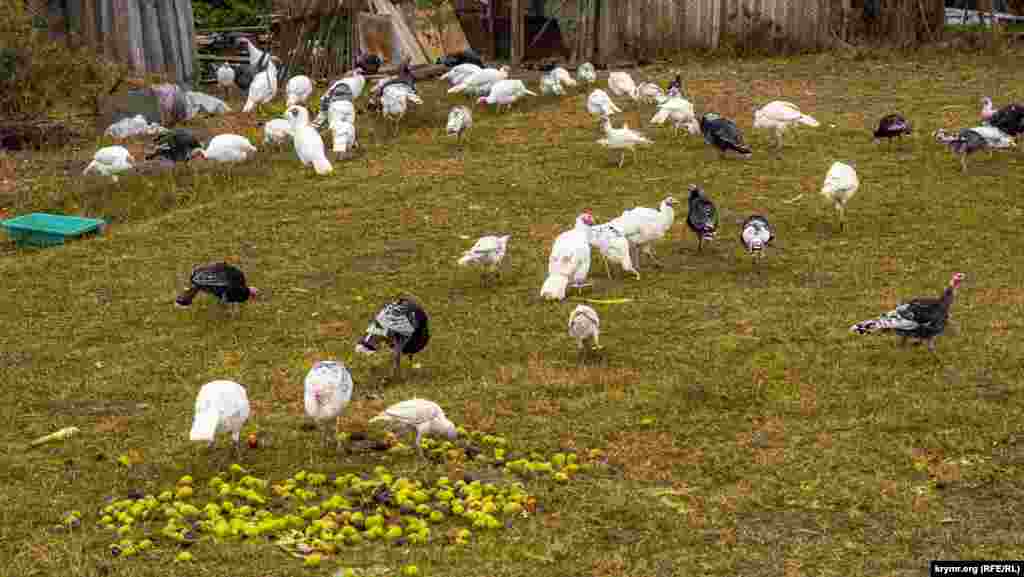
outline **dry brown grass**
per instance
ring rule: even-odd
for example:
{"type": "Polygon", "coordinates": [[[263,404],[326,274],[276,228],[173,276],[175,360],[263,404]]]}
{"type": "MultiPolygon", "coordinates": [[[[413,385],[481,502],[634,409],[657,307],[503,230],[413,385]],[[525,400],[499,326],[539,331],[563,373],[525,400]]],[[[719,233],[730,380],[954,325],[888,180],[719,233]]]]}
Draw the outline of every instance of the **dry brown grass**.
{"type": "Polygon", "coordinates": [[[527,378],[530,383],[541,384],[551,387],[574,387],[586,385],[597,385],[617,387],[635,385],[640,381],[640,374],[638,370],[626,367],[609,367],[581,366],[570,368],[565,368],[549,365],[539,353],[531,353],[527,363],[527,378]]]}
{"type": "Polygon", "coordinates": [[[96,432],[101,433],[123,433],[127,431],[130,420],[128,417],[120,416],[103,416],[98,419],[95,428],[96,432]]]}
{"type": "Polygon", "coordinates": [[[679,447],[671,434],[665,432],[646,431],[618,433],[610,438],[607,453],[609,461],[622,465],[626,479],[650,481],[655,480],[664,481],[672,479],[674,467],[692,466],[700,463],[704,457],[703,451],[698,448],[694,449],[679,447]]]}

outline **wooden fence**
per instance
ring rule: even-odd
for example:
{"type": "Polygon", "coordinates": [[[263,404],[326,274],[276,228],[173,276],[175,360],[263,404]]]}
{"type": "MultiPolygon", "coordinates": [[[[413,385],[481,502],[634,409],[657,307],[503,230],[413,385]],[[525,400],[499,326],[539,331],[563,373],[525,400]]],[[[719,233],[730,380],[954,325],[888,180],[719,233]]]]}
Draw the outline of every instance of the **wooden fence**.
{"type": "Polygon", "coordinates": [[[196,78],[194,41],[195,33],[191,0],[47,0],[45,14],[51,39],[58,40],[72,37],[96,46],[105,57],[127,64],[136,74],[161,74],[171,81],[190,87],[196,78]]]}

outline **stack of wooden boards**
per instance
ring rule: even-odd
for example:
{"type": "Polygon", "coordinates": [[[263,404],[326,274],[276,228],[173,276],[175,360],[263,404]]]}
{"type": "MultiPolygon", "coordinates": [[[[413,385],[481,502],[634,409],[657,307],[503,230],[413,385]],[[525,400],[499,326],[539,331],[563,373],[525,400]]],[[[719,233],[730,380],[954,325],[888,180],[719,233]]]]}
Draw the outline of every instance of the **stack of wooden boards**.
{"type": "Polygon", "coordinates": [[[371,13],[358,14],[359,48],[362,52],[379,54],[385,61],[385,67],[393,67],[403,58],[408,58],[413,66],[431,64],[444,55],[462,51],[470,47],[465,35],[450,3],[446,3],[433,11],[423,10],[407,13],[397,7],[389,0],[367,0],[371,13]],[[440,30],[437,23],[443,23],[440,30]],[[410,25],[410,20],[414,20],[414,25],[410,25]]]}

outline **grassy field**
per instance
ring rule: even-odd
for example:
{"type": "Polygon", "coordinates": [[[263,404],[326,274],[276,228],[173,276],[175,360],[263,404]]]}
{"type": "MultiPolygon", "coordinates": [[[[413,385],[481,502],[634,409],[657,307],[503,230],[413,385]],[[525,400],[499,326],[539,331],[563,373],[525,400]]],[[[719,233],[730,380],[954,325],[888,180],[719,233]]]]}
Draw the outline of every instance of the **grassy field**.
{"type": "MultiPolygon", "coordinates": [[[[617,170],[584,106],[585,96],[528,99],[503,116],[477,107],[471,140],[462,148],[441,134],[450,99],[436,83],[422,83],[424,106],[412,112],[395,139],[365,114],[357,119],[363,151],[325,179],[300,168],[291,151],[261,151],[257,161],[228,169],[204,165],[124,177],[119,185],[76,176],[97,143],[35,157],[0,156],[0,206],[15,214],[42,208],[108,217],[114,222],[106,236],[38,252],[5,246],[0,261],[2,308],[0,422],[0,555],[4,575],[330,575],[340,566],[392,568],[415,562],[425,576],[924,575],[930,558],[1024,558],[1024,541],[1017,522],[1024,493],[1022,279],[1024,153],[977,154],[964,177],[956,158],[929,138],[932,130],[977,125],[980,97],[991,94],[998,105],[1023,99],[1017,53],[1001,58],[947,54],[854,60],[825,55],[749,61],[687,59],[680,72],[699,112],[714,110],[735,119],[756,151],[751,160],[722,159],[699,139],[646,125],[654,108],[626,104],[622,118],[657,142],[617,170]],[[237,460],[256,476],[278,482],[302,469],[332,474],[372,470],[378,464],[427,479],[460,472],[457,466],[414,467],[413,458],[380,453],[328,454],[302,425],[302,379],[314,360],[343,359],[356,379],[355,398],[338,424],[339,431],[362,431],[368,418],[389,403],[418,395],[437,400],[457,424],[505,436],[519,452],[602,448],[610,465],[563,485],[546,480],[526,481],[542,508],[506,531],[476,532],[469,545],[448,549],[441,532],[429,546],[350,546],[312,570],[268,544],[195,544],[191,568],[168,568],[177,551],[172,545],[133,559],[112,559],[107,546],[118,538],[96,524],[104,498],[134,490],[154,494],[189,473],[201,484],[232,461],[223,440],[212,456],[187,441],[196,391],[204,382],[225,377],[246,385],[255,411],[244,432],[257,431],[264,445],[237,460]],[[595,260],[592,298],[632,298],[625,304],[595,305],[602,319],[604,354],[581,368],[565,322],[576,302],[544,303],[538,297],[552,240],[586,207],[603,223],[635,205],[656,207],[667,194],[683,200],[689,183],[699,183],[720,207],[721,239],[699,255],[681,204],[671,234],[657,246],[664,268],[641,267],[643,280],[608,278],[595,260]],[[378,307],[400,291],[417,295],[431,316],[433,340],[399,381],[388,382],[386,366],[354,356],[353,345],[378,307]],[[935,357],[923,347],[898,348],[896,338],[851,336],[847,328],[910,297],[938,295],[955,270],[968,274],[935,357]],[[170,303],[193,265],[219,259],[237,261],[267,297],[231,315],[205,297],[183,312],[170,303]],[[779,97],[796,103],[823,126],[791,133],[781,156],[770,150],[770,134],[750,131],[754,107],[779,97]],[[512,234],[503,280],[491,289],[453,263],[477,236],[512,234]],[[817,192],[832,160],[855,160],[862,183],[842,234],[817,192]],[[764,213],[776,227],[778,246],[757,273],[738,243],[738,223],[751,213],[764,213]],[[869,133],[881,115],[900,110],[917,130],[901,147],[874,146],[869,133]],[[73,424],[83,432],[69,441],[25,452],[27,440],[73,424]],[[69,535],[51,529],[70,509],[84,512],[82,527],[69,535]]],[[[203,134],[231,129],[254,135],[261,119],[236,116],[195,124],[203,134]]],[[[643,69],[633,76],[668,81],[672,67],[643,69]]]]}

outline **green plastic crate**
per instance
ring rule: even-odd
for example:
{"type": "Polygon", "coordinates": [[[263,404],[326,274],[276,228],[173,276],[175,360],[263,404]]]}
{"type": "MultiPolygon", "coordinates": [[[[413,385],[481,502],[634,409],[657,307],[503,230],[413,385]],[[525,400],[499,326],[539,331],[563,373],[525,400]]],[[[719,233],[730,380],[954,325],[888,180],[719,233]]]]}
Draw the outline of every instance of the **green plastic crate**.
{"type": "Polygon", "coordinates": [[[106,224],[104,220],[44,213],[33,213],[11,219],[0,221],[0,226],[6,229],[10,238],[18,244],[43,247],[59,245],[63,244],[67,238],[80,236],[94,231],[101,232],[106,224]]]}

